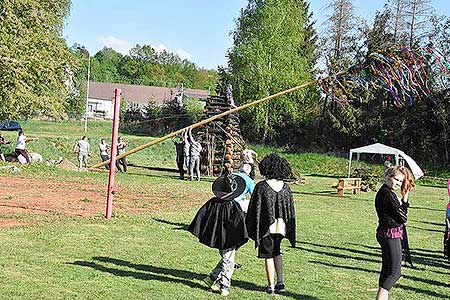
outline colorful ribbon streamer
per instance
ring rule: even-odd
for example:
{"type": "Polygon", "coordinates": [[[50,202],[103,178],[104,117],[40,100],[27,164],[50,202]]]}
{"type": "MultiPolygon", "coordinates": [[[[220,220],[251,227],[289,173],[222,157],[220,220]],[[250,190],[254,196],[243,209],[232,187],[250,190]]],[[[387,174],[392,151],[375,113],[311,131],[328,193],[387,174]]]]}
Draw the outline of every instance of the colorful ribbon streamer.
{"type": "Polygon", "coordinates": [[[355,99],[361,90],[368,90],[369,86],[375,89],[384,89],[390,93],[395,105],[402,106],[407,103],[412,107],[414,99],[420,99],[429,96],[430,92],[428,80],[431,76],[431,71],[436,64],[445,74],[450,74],[450,60],[438,49],[434,48],[432,44],[428,45],[415,51],[407,47],[392,47],[386,50],[371,52],[363,63],[349,68],[347,72],[338,76],[330,76],[323,79],[319,80],[319,85],[324,93],[328,95],[335,101],[342,103],[355,99]]]}

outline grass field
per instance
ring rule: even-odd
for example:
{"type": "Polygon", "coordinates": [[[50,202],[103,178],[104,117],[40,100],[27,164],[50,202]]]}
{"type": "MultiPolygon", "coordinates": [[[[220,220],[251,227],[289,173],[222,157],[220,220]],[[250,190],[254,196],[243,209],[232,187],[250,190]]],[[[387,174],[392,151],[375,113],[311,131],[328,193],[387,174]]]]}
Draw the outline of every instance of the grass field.
{"type": "MultiPolygon", "coordinates": [[[[96,214],[84,217],[58,212],[39,213],[35,210],[3,211],[9,204],[20,200],[17,194],[0,193],[0,219],[13,220],[23,226],[0,227],[0,299],[221,299],[222,297],[207,290],[201,280],[218,261],[217,252],[200,244],[185,229],[202,203],[211,197],[211,177],[199,182],[179,181],[174,174],[131,168],[129,174],[117,174],[119,192],[115,195],[113,220],[104,220],[102,209],[96,214]]],[[[381,259],[375,236],[376,219],[373,202],[376,192],[364,193],[357,196],[335,197],[333,188],[342,163],[345,171],[345,159],[308,154],[300,155],[284,153],[307,179],[307,185],[293,185],[297,217],[297,248],[291,248],[285,240],[283,244],[286,284],[289,292],[275,299],[374,299],[381,259]],[[330,170],[333,177],[327,176],[322,170],[330,170]]],[[[450,277],[449,264],[442,258],[442,243],[446,197],[446,188],[420,185],[412,192],[408,226],[408,231],[415,269],[404,268],[402,277],[391,293],[392,300],[450,299],[450,277]]],[[[21,172],[13,174],[0,173],[0,182],[12,179],[38,180],[51,183],[63,203],[67,202],[68,192],[60,187],[63,182],[88,186],[77,200],[81,209],[105,200],[83,196],[93,185],[106,189],[107,174],[66,171],[47,166],[35,165],[21,168],[21,172]]],[[[45,158],[72,157],[71,144],[83,135],[81,125],[28,121],[23,123],[26,135],[41,139],[28,145],[34,150],[43,153],[45,158]]],[[[263,261],[257,259],[253,244],[249,242],[237,253],[237,260],[243,267],[234,273],[230,299],[268,299],[263,292],[265,284],[263,261]]],[[[155,166],[175,166],[173,146],[168,142],[158,147],[150,148],[130,157],[132,163],[155,166]]],[[[108,123],[91,122],[88,134],[91,138],[91,145],[96,145],[101,137],[108,137],[108,123]]],[[[26,197],[46,199],[46,194],[22,184],[16,188],[26,197]]],[[[129,135],[125,137],[132,146],[147,142],[149,138],[129,135]]],[[[275,149],[257,148],[261,154],[275,149]]],[[[15,135],[6,136],[12,139],[15,135]]]]}

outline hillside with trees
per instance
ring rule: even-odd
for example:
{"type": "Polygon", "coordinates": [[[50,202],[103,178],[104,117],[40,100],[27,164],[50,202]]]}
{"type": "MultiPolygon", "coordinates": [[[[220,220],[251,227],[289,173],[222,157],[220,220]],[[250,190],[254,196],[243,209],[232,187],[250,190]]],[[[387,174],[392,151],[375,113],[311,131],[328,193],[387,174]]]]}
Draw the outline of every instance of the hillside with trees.
{"type": "MultiPolygon", "coordinates": [[[[182,82],[185,88],[202,89],[209,90],[213,93],[218,79],[217,71],[200,68],[193,63],[186,59],[182,59],[175,54],[165,51],[157,52],[149,45],[137,45],[131,49],[127,55],[123,55],[111,48],[106,47],[96,53],[91,59],[91,67],[90,80],[101,82],[124,83],[129,84],[168,87],[175,87],[182,82]]],[[[78,112],[82,111],[83,107],[78,107],[76,103],[83,103],[82,99],[85,99],[85,84],[87,76],[88,62],[88,55],[86,51],[81,45],[75,44],[70,48],[80,63],[75,75],[77,88],[80,92],[79,96],[74,101],[73,110],[78,112]]]]}
{"type": "MultiPolygon", "coordinates": [[[[350,148],[376,142],[380,142],[402,149],[419,160],[448,164],[450,160],[449,142],[450,138],[450,92],[449,73],[450,65],[447,61],[450,56],[450,16],[439,16],[433,9],[429,0],[387,0],[384,8],[377,12],[373,20],[366,20],[355,15],[352,0],[334,0],[330,2],[324,31],[318,34],[308,2],[304,0],[259,1],[249,0],[238,16],[232,35],[233,43],[227,54],[228,64],[215,70],[208,70],[198,67],[192,62],[167,51],[158,52],[149,45],[136,45],[125,56],[111,48],[104,48],[90,57],[91,65],[90,80],[95,81],[174,87],[182,81],[186,88],[208,89],[211,93],[225,94],[225,86],[232,85],[236,104],[241,105],[319,78],[323,78],[359,64],[373,54],[393,46],[417,50],[430,43],[442,52],[442,59],[425,56],[429,63],[427,94],[420,97],[411,97],[410,103],[399,106],[393,102],[388,90],[372,85],[354,91],[347,96],[345,105],[336,102],[316,85],[242,111],[240,115],[244,137],[252,142],[282,146],[293,151],[334,152],[346,152],[350,148]]],[[[65,120],[69,114],[81,114],[84,110],[89,53],[78,43],[69,48],[62,36],[62,29],[70,10],[71,1],[6,0],[0,3],[0,119],[26,118],[34,116],[44,116],[65,120]]]]}
{"type": "MultiPolygon", "coordinates": [[[[449,76],[441,65],[443,63],[428,56],[429,62],[433,69],[429,71],[429,89],[425,97],[410,98],[410,103],[398,107],[393,101],[389,91],[371,86],[352,94],[348,101],[348,105],[339,105],[327,97],[323,97],[323,113],[320,119],[320,129],[316,139],[309,141],[309,145],[314,144],[326,151],[340,151],[376,142],[384,143],[404,150],[417,159],[442,163],[449,163],[448,141],[449,137],[448,123],[450,119],[450,115],[448,110],[450,98],[449,76]]],[[[408,47],[417,51],[421,47],[432,42],[446,57],[450,57],[449,46],[449,26],[450,18],[433,14],[429,1],[389,0],[383,9],[377,12],[371,26],[365,19],[353,25],[346,35],[344,30],[340,31],[342,39],[330,28],[337,28],[339,24],[347,24],[355,20],[351,13],[351,1],[343,0],[336,0],[331,3],[332,13],[327,22],[329,31],[334,34],[323,36],[323,44],[330,44],[336,46],[323,52],[326,61],[331,63],[326,65],[325,75],[335,73],[357,64],[373,53],[393,46],[408,47]],[[338,56],[342,44],[346,50],[347,56],[338,56]],[[347,5],[346,15],[339,12],[344,4],[347,5]],[[344,43],[337,43],[340,39],[344,43]]],[[[302,141],[300,147],[308,147],[302,141]]]]}

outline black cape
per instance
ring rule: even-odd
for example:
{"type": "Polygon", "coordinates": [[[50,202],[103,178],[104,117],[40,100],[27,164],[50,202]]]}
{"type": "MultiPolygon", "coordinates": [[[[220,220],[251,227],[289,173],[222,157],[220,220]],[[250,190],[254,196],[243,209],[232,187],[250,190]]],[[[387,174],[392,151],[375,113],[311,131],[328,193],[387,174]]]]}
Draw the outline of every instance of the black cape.
{"type": "Polygon", "coordinates": [[[403,236],[401,240],[402,250],[402,261],[409,263],[412,268],[414,268],[414,266],[412,262],[411,252],[410,251],[409,242],[408,238],[406,225],[404,223],[403,228],[403,236]]]}
{"type": "Polygon", "coordinates": [[[270,234],[269,229],[270,225],[274,223],[277,218],[282,218],[286,225],[286,233],[285,237],[289,240],[292,246],[295,247],[296,239],[295,208],[292,193],[288,185],[285,182],[281,191],[276,192],[270,187],[266,181],[260,181],[255,187],[249,205],[246,218],[246,222],[248,233],[250,238],[255,241],[255,247],[259,246],[261,239],[270,234]]]}
{"type": "Polygon", "coordinates": [[[222,200],[216,197],[214,197],[206,202],[199,210],[187,230],[197,237],[201,243],[212,248],[223,249],[238,248],[248,241],[248,236],[246,227],[244,214],[239,204],[233,200],[222,200]]]}

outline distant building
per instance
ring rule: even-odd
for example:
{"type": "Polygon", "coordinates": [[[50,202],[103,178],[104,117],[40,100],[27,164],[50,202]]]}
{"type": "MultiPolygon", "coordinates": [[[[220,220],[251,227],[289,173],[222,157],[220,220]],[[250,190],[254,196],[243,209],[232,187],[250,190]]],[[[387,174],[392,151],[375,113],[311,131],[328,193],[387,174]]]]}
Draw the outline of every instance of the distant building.
{"type": "MultiPolygon", "coordinates": [[[[113,119],[113,109],[114,92],[116,88],[121,89],[122,94],[121,98],[126,100],[128,104],[133,104],[142,107],[146,106],[150,100],[154,101],[157,105],[162,105],[175,99],[175,97],[178,93],[178,89],[174,88],[150,86],[137,85],[113,83],[94,82],[90,81],[89,86],[89,94],[87,112],[87,116],[91,118],[98,118],[113,119]]],[[[208,96],[208,90],[192,89],[184,89],[184,97],[194,97],[202,100],[206,100],[208,96]]]]}

